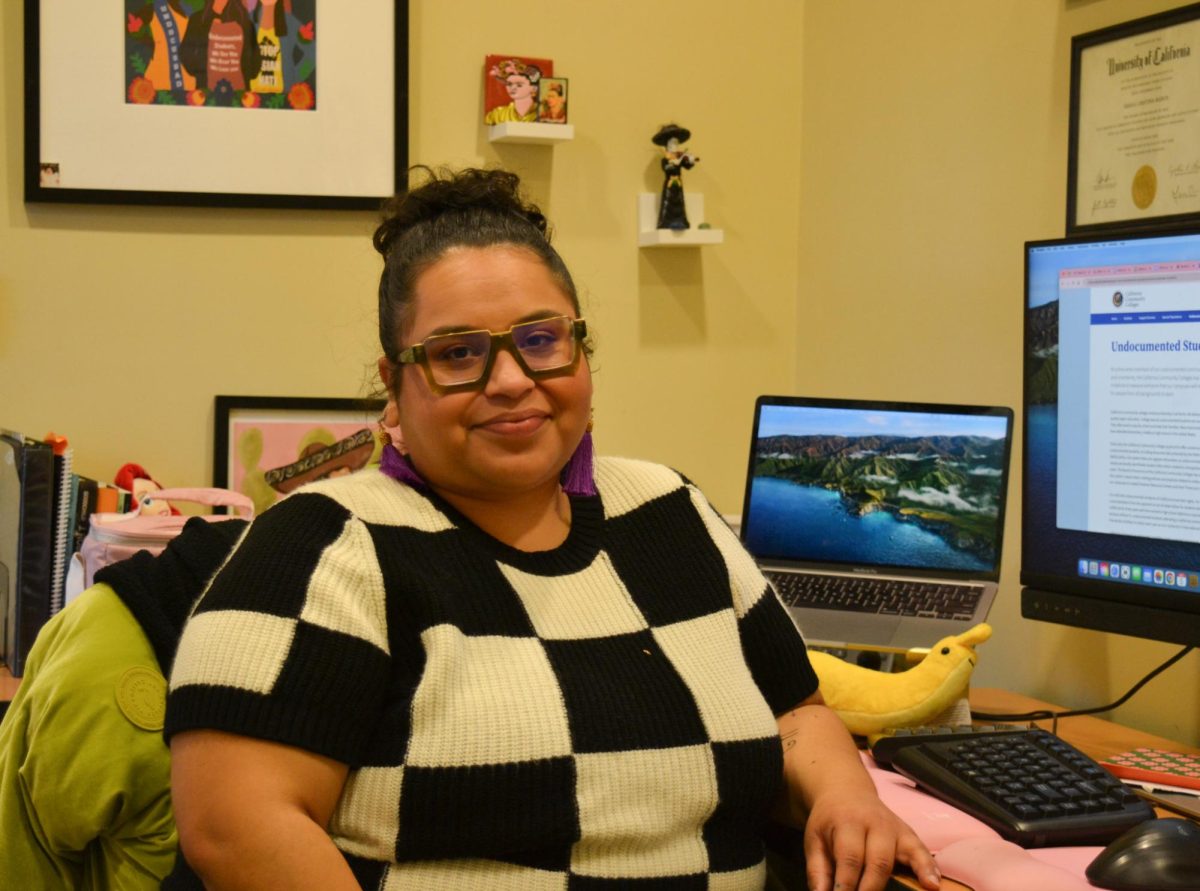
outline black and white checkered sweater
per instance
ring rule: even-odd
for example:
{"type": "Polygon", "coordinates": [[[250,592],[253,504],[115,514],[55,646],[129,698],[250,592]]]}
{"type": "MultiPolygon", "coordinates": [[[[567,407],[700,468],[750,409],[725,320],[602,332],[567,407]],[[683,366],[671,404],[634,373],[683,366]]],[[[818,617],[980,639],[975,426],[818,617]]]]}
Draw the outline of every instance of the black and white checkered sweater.
{"type": "Polygon", "coordinates": [[[596,461],[597,497],[572,498],[572,526],[566,542],[550,552],[525,553],[495,541],[440,501],[372,470],[311,485],[261,515],[201,600],[186,627],[173,668],[166,733],[209,727],[292,744],[348,763],[352,769],[328,830],[366,889],[529,891],[545,889],[761,889],[765,877],[759,827],[782,782],[782,755],[774,716],[805,699],[818,686],[801,637],[751,559],[702,494],[672,470],[645,462],[603,458],[596,461]]]}

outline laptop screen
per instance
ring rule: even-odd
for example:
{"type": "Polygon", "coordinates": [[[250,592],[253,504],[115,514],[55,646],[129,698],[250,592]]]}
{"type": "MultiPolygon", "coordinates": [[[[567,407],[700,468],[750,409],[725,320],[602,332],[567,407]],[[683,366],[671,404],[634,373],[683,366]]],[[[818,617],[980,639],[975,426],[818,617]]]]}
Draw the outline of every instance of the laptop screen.
{"type": "Polygon", "coordinates": [[[998,578],[1012,434],[1012,410],[1000,407],[874,402],[763,396],[756,403],[741,529],[744,544],[758,560],[851,567],[927,570],[952,577],[998,578]]]}

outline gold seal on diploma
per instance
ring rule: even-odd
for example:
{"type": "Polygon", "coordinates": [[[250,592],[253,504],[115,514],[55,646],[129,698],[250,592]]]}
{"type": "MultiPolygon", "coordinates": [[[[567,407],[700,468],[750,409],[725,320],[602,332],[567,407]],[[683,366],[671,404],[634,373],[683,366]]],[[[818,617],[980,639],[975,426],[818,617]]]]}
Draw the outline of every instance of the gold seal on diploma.
{"type": "Polygon", "coordinates": [[[1133,178],[1131,191],[1133,203],[1140,209],[1144,210],[1152,204],[1156,196],[1157,184],[1157,178],[1154,168],[1149,165],[1144,165],[1137,170],[1133,178]]]}

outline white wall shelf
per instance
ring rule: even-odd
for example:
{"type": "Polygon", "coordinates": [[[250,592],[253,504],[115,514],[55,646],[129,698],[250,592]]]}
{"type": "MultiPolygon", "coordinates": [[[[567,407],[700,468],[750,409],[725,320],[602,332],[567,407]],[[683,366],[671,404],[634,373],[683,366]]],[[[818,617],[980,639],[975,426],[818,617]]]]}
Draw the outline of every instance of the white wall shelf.
{"type": "Polygon", "coordinates": [[[639,247],[686,247],[719,244],[724,241],[724,230],[698,227],[704,221],[704,195],[685,191],[684,196],[687,215],[691,228],[683,230],[657,229],[659,195],[652,193],[638,193],[639,247]]]}
{"type": "Polygon", "coordinates": [[[574,126],[570,124],[513,121],[488,126],[488,138],[490,142],[529,144],[551,144],[568,141],[574,139],[574,126]]]}

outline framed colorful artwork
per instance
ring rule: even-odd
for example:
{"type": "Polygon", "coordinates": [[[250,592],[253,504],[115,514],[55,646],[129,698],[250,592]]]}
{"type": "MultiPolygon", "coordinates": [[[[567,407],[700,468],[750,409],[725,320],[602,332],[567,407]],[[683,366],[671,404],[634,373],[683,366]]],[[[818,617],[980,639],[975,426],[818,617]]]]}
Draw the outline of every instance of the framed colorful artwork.
{"type": "Polygon", "coordinates": [[[258,514],[306,482],[353,472],[378,462],[381,446],[376,435],[379,417],[385,403],[380,399],[234,396],[218,395],[215,400],[215,429],[213,463],[213,486],[243,493],[252,499],[258,514]]]}
{"type": "Polygon", "coordinates": [[[499,54],[486,56],[484,68],[484,122],[488,125],[521,121],[532,122],[538,120],[538,90],[541,79],[553,75],[553,61],[546,59],[499,54]]]}
{"type": "Polygon", "coordinates": [[[568,118],[567,112],[568,102],[568,82],[566,78],[550,77],[543,77],[540,82],[538,96],[538,122],[567,124],[568,118]]]}
{"type": "Polygon", "coordinates": [[[407,167],[408,31],[407,0],[357,0],[353,4],[295,0],[143,0],[65,4],[48,0],[25,0],[25,201],[30,202],[337,209],[375,209],[403,183],[407,167]]]}

